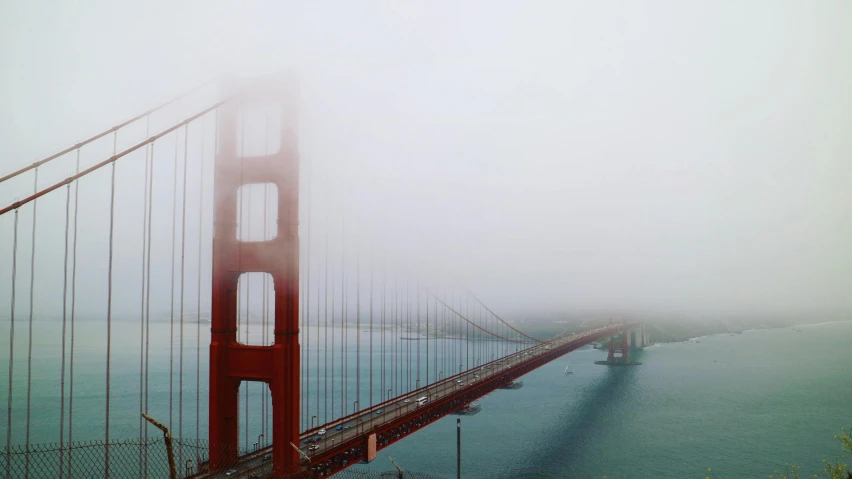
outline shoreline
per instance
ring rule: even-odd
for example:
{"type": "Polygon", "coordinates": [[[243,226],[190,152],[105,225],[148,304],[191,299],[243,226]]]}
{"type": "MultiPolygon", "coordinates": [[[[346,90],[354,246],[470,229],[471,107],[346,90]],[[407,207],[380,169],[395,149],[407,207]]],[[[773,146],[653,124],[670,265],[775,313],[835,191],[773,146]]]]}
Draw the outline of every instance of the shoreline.
{"type": "Polygon", "coordinates": [[[705,338],[727,334],[745,334],[750,332],[783,329],[789,329],[827,325],[852,323],[852,320],[838,320],[836,321],[828,321],[817,323],[810,323],[789,325],[770,327],[757,328],[745,330],[738,332],[734,331],[730,332],[723,332],[708,334],[678,341],[663,341],[655,343],[656,344],[692,342],[705,338]]]}

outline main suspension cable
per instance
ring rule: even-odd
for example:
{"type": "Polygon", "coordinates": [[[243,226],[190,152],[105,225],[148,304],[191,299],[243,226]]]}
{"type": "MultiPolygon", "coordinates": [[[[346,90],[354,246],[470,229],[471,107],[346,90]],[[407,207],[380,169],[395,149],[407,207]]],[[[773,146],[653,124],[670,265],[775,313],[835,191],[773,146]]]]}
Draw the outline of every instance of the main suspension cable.
{"type": "Polygon", "coordinates": [[[473,292],[468,291],[468,294],[477,302],[487,311],[491,314],[504,325],[520,335],[529,339],[535,342],[540,343],[544,341],[530,336],[515,328],[501,318],[484,304],[477,296],[472,293],[473,292]]]}
{"type": "Polygon", "coordinates": [[[4,176],[0,178],[0,183],[15,177],[32,169],[34,169],[66,154],[112,133],[130,124],[188,96],[216,80],[212,79],[197,86],[190,90],[129,119],[110,128],[96,135],[65,149],[4,176]]]}
{"type": "Polygon", "coordinates": [[[153,142],[189,123],[226,103],[229,99],[220,101],[196,114],[169,128],[145,140],[90,167],[52,185],[39,191],[32,195],[0,209],[0,216],[8,212],[16,209],[32,201],[76,180],[93,172],[122,158],[144,146],[153,142]]]}
{"type": "Polygon", "coordinates": [[[430,291],[427,288],[426,290],[429,294],[434,296],[438,302],[439,302],[450,311],[458,317],[474,326],[476,328],[484,332],[497,338],[502,338],[510,342],[517,343],[522,343],[525,341],[521,341],[505,338],[480,326],[469,319],[451,307],[445,302],[436,296],[430,291]]]}

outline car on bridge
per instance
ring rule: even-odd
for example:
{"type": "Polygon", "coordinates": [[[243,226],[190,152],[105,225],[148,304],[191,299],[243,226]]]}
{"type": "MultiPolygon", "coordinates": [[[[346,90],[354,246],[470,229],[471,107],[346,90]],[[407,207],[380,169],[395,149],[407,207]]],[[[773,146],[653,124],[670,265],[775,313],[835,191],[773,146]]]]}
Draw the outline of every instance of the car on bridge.
{"type": "Polygon", "coordinates": [[[321,436],[327,433],[326,429],[321,429],[316,433],[321,436]]]}

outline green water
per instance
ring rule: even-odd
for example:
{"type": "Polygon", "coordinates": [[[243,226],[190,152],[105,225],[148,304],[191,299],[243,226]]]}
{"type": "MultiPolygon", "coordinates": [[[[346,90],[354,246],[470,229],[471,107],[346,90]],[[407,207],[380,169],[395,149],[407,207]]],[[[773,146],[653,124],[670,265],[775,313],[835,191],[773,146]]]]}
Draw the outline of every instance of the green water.
{"type": "MultiPolygon", "coordinates": [[[[831,459],[842,452],[833,436],[841,426],[852,427],[852,322],[801,327],[801,334],[788,329],[754,331],[734,336],[724,335],[702,338],[699,343],[679,343],[654,346],[641,353],[641,367],[611,368],[592,364],[606,353],[586,350],[576,351],[525,376],[522,390],[496,391],[481,401],[483,412],[471,417],[462,417],[462,477],[491,478],[704,478],[712,467],[714,477],[765,478],[785,464],[801,465],[804,477],[813,477],[823,458],[831,459]],[[571,365],[574,375],[564,376],[565,365],[571,365]]],[[[443,420],[379,453],[381,458],[371,466],[385,470],[391,467],[385,457],[389,454],[400,466],[455,478],[455,417],[443,420]]]]}
{"type": "MultiPolygon", "coordinates": [[[[641,367],[609,368],[592,364],[606,353],[582,349],[526,375],[522,390],[498,391],[481,400],[483,412],[463,419],[463,478],[530,478],[547,477],[672,478],[705,477],[710,466],[716,477],[765,477],[786,464],[799,464],[808,478],[819,468],[820,460],[841,454],[833,436],[841,426],[852,426],[852,322],[800,327],[801,334],[789,329],[767,330],[702,338],[699,343],[680,343],[654,346],[641,353],[641,367]],[[570,365],[574,375],[564,376],[565,365],[570,365]]],[[[199,337],[195,324],[187,325],[184,334],[184,384],[179,388],[179,349],[174,350],[171,415],[169,405],[169,324],[152,324],[148,413],[168,424],[187,439],[205,438],[208,325],[203,326],[199,337]],[[201,394],[196,395],[196,370],[200,373],[201,394]],[[183,422],[177,420],[183,391],[183,422]],[[201,344],[199,364],[195,359],[198,338],[201,344]],[[196,430],[196,412],[202,422],[196,430]]],[[[73,440],[104,439],[105,337],[102,321],[79,321],[76,331],[73,440]]],[[[61,324],[53,321],[35,321],[30,404],[30,443],[59,442],[61,324]]],[[[112,330],[110,439],[139,437],[139,326],[117,323],[112,330]]],[[[442,420],[379,453],[379,459],[364,467],[391,470],[388,454],[403,468],[455,478],[455,416],[442,420]]],[[[13,394],[12,444],[26,441],[27,322],[16,324],[13,394]]],[[[241,404],[241,446],[250,447],[262,430],[260,400],[267,390],[253,383],[249,389],[248,411],[241,404]]],[[[0,428],[5,446],[9,348],[7,339],[0,344],[0,401],[4,404],[0,428]]],[[[343,412],[340,399],[330,409],[312,400],[302,422],[309,423],[313,415],[336,417],[343,412]]],[[[348,393],[346,412],[351,412],[355,374],[350,374],[342,384],[348,393]]],[[[325,360],[322,338],[315,329],[310,351],[325,360]]],[[[314,359],[309,380],[326,383],[314,359]]],[[[376,403],[382,393],[377,379],[374,391],[376,403]]],[[[135,466],[123,473],[124,477],[136,477],[135,466]]],[[[362,354],[362,379],[369,363],[362,354]]],[[[354,368],[354,354],[348,353],[350,373],[354,368]]],[[[66,399],[71,381],[66,370],[66,399]]],[[[362,347],[371,333],[361,333],[362,347]]],[[[366,406],[368,393],[362,390],[362,400],[366,406]]],[[[66,441],[69,428],[66,401],[66,441]]]]}

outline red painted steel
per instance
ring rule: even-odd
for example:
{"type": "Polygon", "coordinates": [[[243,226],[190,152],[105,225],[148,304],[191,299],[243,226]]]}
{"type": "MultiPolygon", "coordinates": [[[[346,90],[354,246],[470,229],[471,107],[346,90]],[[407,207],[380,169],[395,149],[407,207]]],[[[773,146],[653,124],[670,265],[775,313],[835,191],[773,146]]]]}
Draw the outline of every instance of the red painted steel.
{"type": "Polygon", "coordinates": [[[299,455],[289,444],[299,442],[299,356],[298,329],[299,251],[298,224],[299,165],[297,142],[296,87],[291,76],[277,75],[257,80],[238,97],[222,106],[219,113],[219,142],[215,161],[214,195],[215,220],[214,231],[210,361],[209,428],[211,472],[238,463],[238,390],[241,381],[263,381],[269,385],[272,396],[273,475],[279,477],[298,468],[299,455]],[[248,272],[264,272],[272,275],[275,298],[274,323],[274,344],[270,346],[249,346],[238,343],[236,334],[238,282],[240,275],[248,272]],[[278,188],[277,236],[271,240],[248,243],[237,240],[237,203],[239,187],[253,183],[271,183],[278,188]],[[281,150],[267,156],[242,158],[236,148],[240,109],[255,103],[281,105],[281,150]]]}
{"type": "MultiPolygon", "coordinates": [[[[359,436],[327,450],[311,458],[315,477],[323,477],[333,474],[367,458],[368,450],[368,438],[370,434],[376,434],[377,440],[376,449],[381,450],[439,419],[504,386],[508,385],[518,378],[578,348],[619,331],[627,330],[635,324],[628,323],[608,327],[600,332],[578,339],[566,338],[565,342],[544,353],[529,359],[481,382],[469,385],[428,405],[401,416],[393,421],[366,431],[359,436]]],[[[512,357],[517,357],[524,354],[524,350],[486,364],[493,365],[512,357]]],[[[444,380],[439,383],[452,383],[458,377],[467,373],[467,371],[444,380]]],[[[437,387],[436,383],[420,389],[424,391],[437,387]]],[[[362,413],[372,414],[374,407],[362,413]]],[[[408,392],[406,396],[417,395],[408,392]]],[[[388,402],[399,401],[395,399],[388,402]]]]}
{"type": "Polygon", "coordinates": [[[611,362],[614,360],[614,343],[612,335],[611,337],[610,335],[609,342],[608,356],[607,360],[611,362]]]}
{"type": "MultiPolygon", "coordinates": [[[[338,472],[354,464],[367,459],[374,453],[371,449],[371,436],[375,437],[375,452],[381,450],[439,419],[502,387],[506,386],[522,376],[572,351],[597,340],[634,327],[636,322],[609,326],[582,337],[573,336],[552,343],[544,343],[501,358],[476,368],[498,365],[508,359],[524,357],[525,352],[550,344],[552,348],[519,363],[479,382],[467,385],[450,394],[430,402],[425,406],[401,415],[388,422],[369,428],[365,428],[361,434],[326,449],[311,457],[313,477],[324,477],[338,472]]],[[[358,416],[369,417],[377,410],[399,401],[398,397],[308,431],[302,434],[303,439],[312,436],[320,428],[331,430],[337,425],[350,421],[358,416]]],[[[454,382],[457,378],[471,372],[465,371],[440,381],[407,393],[404,396],[415,397],[454,382]]],[[[244,461],[255,459],[270,449],[266,448],[240,459],[244,461]]],[[[208,477],[207,473],[195,477],[208,477]]],[[[263,466],[257,468],[262,471],[263,466]]]]}

